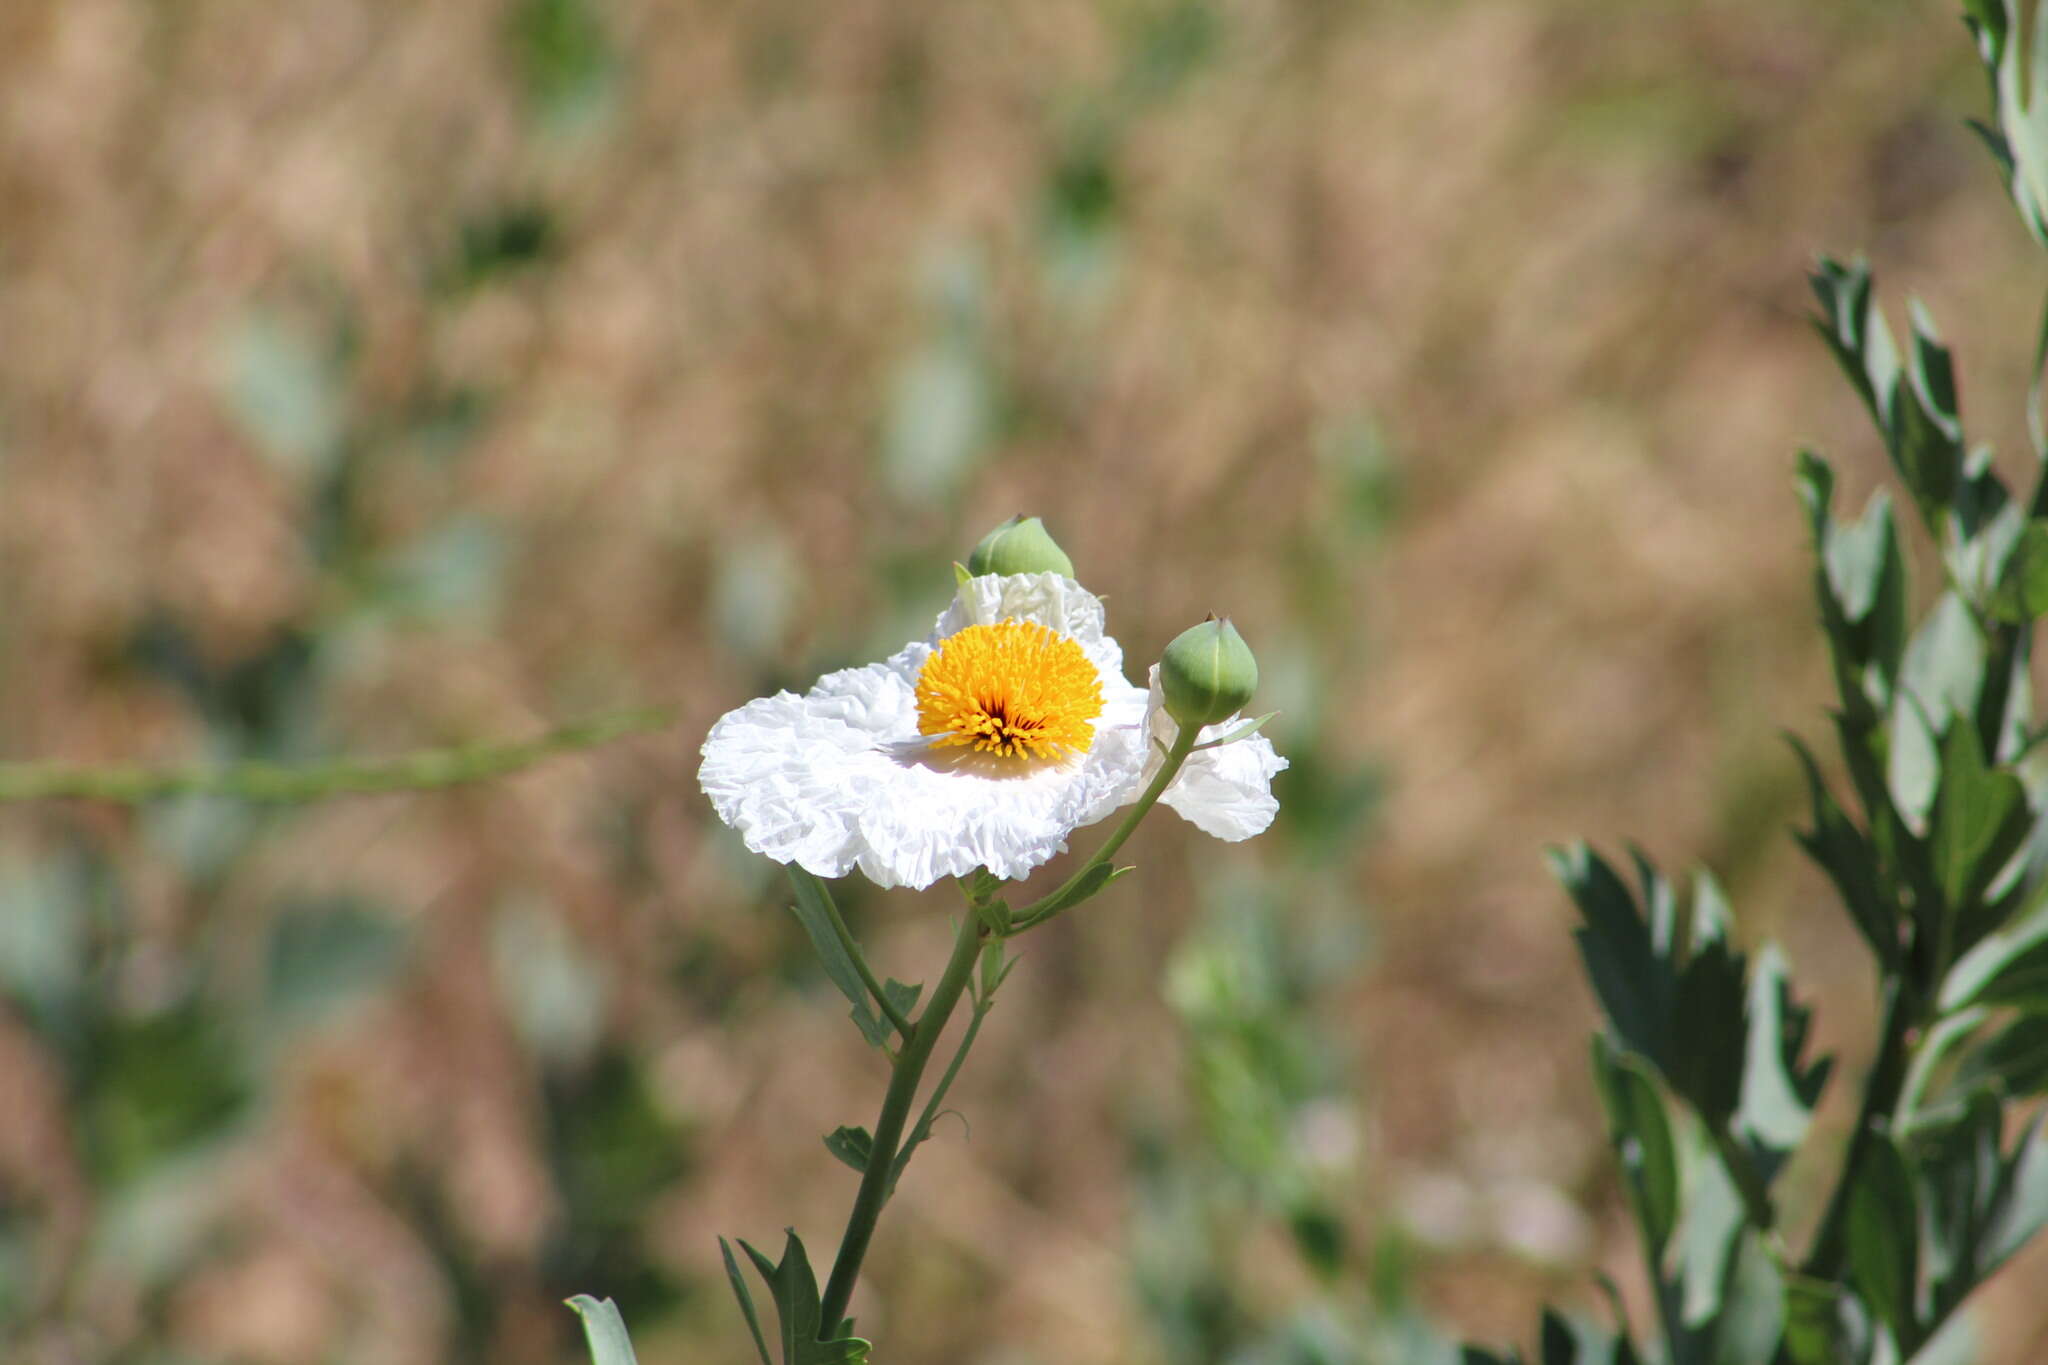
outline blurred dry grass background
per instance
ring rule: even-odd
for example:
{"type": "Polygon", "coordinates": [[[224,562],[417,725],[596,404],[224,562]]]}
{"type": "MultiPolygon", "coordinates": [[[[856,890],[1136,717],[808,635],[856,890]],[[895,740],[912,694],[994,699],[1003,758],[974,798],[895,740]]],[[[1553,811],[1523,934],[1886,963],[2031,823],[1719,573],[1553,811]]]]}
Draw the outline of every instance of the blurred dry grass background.
{"type": "MultiPolygon", "coordinates": [[[[1356,931],[1355,974],[1322,994],[1315,1019],[1347,1066],[1329,1186],[1359,1246],[1400,1235],[1416,1302],[1465,1334],[1524,1337],[1543,1294],[1586,1304],[1594,1266],[1630,1278],[1583,1069],[1589,1010],[1539,847],[1578,834],[1716,866],[1750,932],[1786,934],[1832,1041],[1857,1058],[1868,987],[1781,830],[1797,813],[1781,727],[1815,730],[1824,689],[1789,464],[1802,441],[1840,457],[1859,499],[1881,458],[1802,318],[1812,252],[1868,250],[1892,308],[1918,291],[1958,348],[1975,428],[2014,450],[2037,265],[1962,117],[1982,110],[1978,72],[1950,3],[1202,0],[798,4],[779,0],[10,0],[0,11],[0,757],[98,760],[375,753],[524,732],[615,705],[673,703],[675,731],[471,791],[267,813],[196,801],[130,811],[67,803],[0,814],[0,978],[0,1319],[39,1361],[565,1361],[573,1352],[563,1292],[619,1294],[650,1361],[744,1358],[713,1240],[798,1224],[825,1257],[852,1187],[815,1135],[868,1115],[880,1086],[761,866],[714,824],[693,783],[696,742],[721,710],[923,632],[975,535],[1017,509],[1043,515],[1110,609],[1134,668],[1204,610],[1229,611],[1261,652],[1293,770],[1274,837],[1226,851],[1150,828],[1135,846],[1143,874],[1027,945],[957,1098],[973,1137],[942,1131],[886,1223],[856,1310],[896,1361],[1165,1361],[1130,1278],[1132,1131],[1186,1129],[1180,1034],[1159,990],[1169,948],[1251,862],[1280,912],[1356,931]],[[305,1014],[278,982],[357,952],[369,963],[341,1006],[305,1014]],[[219,1090],[218,1034],[221,1131],[119,1095],[219,1090]],[[64,1016],[43,985],[72,948],[83,964],[64,1016]]],[[[867,894],[852,907],[876,956],[903,977],[932,970],[946,933],[921,899],[867,894]]],[[[1316,1287],[1257,1237],[1244,1246],[1244,1292],[1278,1306],[1316,1287]]],[[[2024,1287],[2004,1296],[1997,1358],[2022,1359],[2040,1312],[2024,1287]]]]}

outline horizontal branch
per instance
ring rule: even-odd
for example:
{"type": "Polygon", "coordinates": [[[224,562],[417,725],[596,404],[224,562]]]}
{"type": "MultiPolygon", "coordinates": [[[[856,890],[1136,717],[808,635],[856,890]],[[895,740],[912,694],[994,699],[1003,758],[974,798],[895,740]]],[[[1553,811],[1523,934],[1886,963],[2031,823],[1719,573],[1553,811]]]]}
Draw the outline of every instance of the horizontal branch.
{"type": "Polygon", "coordinates": [[[266,803],[308,802],[336,796],[430,790],[495,778],[524,769],[555,755],[592,748],[626,736],[662,728],[673,721],[669,709],[640,709],[607,714],[558,728],[524,741],[481,743],[420,751],[379,759],[348,758],[303,764],[249,763],[163,767],[48,763],[0,763],[0,803],[56,799],[77,799],[133,803],[178,796],[203,795],[266,803]]]}

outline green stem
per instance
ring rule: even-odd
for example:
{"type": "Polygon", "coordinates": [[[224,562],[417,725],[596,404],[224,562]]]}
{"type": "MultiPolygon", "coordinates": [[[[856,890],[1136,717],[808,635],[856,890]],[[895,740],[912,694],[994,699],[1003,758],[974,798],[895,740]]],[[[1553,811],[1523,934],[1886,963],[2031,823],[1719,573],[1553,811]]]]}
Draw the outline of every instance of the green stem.
{"type": "Polygon", "coordinates": [[[907,1161],[908,1153],[928,1137],[946,1095],[975,1040],[989,1007],[978,1003],[970,1017],[967,1027],[953,1056],[928,1099],[917,1121],[910,1129],[910,1138],[898,1161],[907,1161]]]}
{"type": "Polygon", "coordinates": [[[822,899],[830,925],[864,986],[881,1012],[895,1028],[900,1038],[907,1041],[911,1034],[913,1026],[906,1016],[893,1004],[877,980],[837,906],[835,897],[828,892],[822,899]]]}
{"type": "Polygon", "coordinates": [[[1840,1279],[1846,1261],[1848,1209],[1877,1124],[1895,1110],[1907,1076],[1908,1040],[1917,1015],[1909,985],[1895,977],[1887,982],[1880,1046],[1869,1077],[1841,1169],[1802,1272],[1809,1277],[1832,1283],[1840,1279]]]}
{"type": "Polygon", "coordinates": [[[217,796],[253,802],[280,803],[311,801],[335,796],[433,789],[492,778],[525,768],[556,754],[593,747],[627,735],[665,727],[673,721],[667,710],[642,710],[615,714],[561,727],[530,740],[424,750],[383,759],[344,759],[300,765],[253,762],[216,766],[154,768],[134,765],[99,766],[33,762],[0,763],[0,803],[66,798],[135,803],[177,796],[217,796]]]}
{"type": "Polygon", "coordinates": [[[893,1066],[891,1078],[871,1141],[869,1157],[821,1305],[821,1332],[836,1332],[845,1312],[892,1182],[894,1162],[923,1072],[954,1009],[971,978],[980,949],[980,924],[978,914],[963,915],[953,952],[920,1017],[911,1029],[893,1066]]]}
{"type": "Polygon", "coordinates": [[[1064,907],[1066,898],[1098,867],[1108,862],[1135,830],[1174,779],[1185,760],[1195,747],[1201,726],[1182,725],[1158,773],[1104,844],[1064,883],[1054,892],[1019,911],[1010,930],[1011,937],[1047,920],[1064,907]]]}

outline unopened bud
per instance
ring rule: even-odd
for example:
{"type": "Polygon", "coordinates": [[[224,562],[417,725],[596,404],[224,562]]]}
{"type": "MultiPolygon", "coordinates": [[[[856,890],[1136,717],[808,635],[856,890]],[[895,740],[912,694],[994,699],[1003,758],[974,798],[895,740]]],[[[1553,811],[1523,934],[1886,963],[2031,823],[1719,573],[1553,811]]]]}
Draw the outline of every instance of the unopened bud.
{"type": "Polygon", "coordinates": [[[1054,572],[1069,578],[1074,576],[1073,563],[1046,530],[1040,519],[1019,514],[1000,525],[984,536],[967,560],[968,571],[975,576],[991,574],[1007,575],[1054,572]]]}
{"type": "Polygon", "coordinates": [[[1166,712],[1182,725],[1204,726],[1214,724],[1241,710],[1257,688],[1258,671],[1254,655],[1229,620],[1218,621],[1213,616],[1176,637],[1166,648],[1160,660],[1160,674],[1166,712]]]}

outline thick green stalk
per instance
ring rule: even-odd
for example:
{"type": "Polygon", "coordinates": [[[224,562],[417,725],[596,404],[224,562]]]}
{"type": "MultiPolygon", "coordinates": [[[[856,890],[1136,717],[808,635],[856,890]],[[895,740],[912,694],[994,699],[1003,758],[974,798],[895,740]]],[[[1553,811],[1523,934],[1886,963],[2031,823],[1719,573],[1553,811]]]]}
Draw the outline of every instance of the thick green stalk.
{"type": "Polygon", "coordinates": [[[892,1075],[872,1137],[868,1160],[821,1305],[821,1332],[834,1333],[842,1321],[891,1184],[894,1164],[925,1068],[954,1009],[971,978],[981,948],[979,916],[971,912],[963,916],[953,952],[920,1017],[908,1035],[892,1069],[892,1075]]]}

